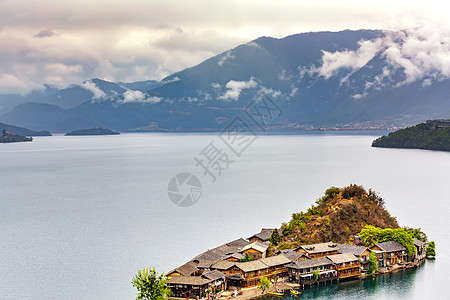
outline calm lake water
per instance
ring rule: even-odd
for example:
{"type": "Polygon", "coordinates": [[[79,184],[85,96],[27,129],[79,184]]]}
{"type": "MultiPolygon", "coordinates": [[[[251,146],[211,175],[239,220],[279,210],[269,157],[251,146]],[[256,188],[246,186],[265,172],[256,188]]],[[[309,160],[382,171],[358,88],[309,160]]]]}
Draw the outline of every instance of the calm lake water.
{"type": "Polygon", "coordinates": [[[323,134],[259,136],[243,153],[242,157],[236,157],[215,134],[135,134],[116,136],[88,137],[37,137],[32,143],[0,144],[0,299],[134,299],[135,291],[130,282],[137,270],[151,265],[166,272],[190,259],[200,252],[236,238],[247,237],[265,227],[276,227],[290,218],[291,213],[307,209],[329,186],[343,186],[353,182],[375,190],[386,200],[387,207],[402,225],[422,228],[437,245],[438,259],[426,262],[419,270],[391,274],[371,280],[358,281],[316,289],[305,290],[302,299],[352,299],[361,298],[384,299],[441,299],[450,298],[446,287],[450,277],[450,234],[448,229],[450,212],[450,152],[370,148],[370,143],[376,136],[323,134]],[[168,198],[167,187],[173,175],[189,171],[200,179],[203,189],[200,200],[193,206],[185,208],[175,206],[168,198]],[[232,163],[213,184],[193,160],[210,142],[228,152],[232,163]]]}

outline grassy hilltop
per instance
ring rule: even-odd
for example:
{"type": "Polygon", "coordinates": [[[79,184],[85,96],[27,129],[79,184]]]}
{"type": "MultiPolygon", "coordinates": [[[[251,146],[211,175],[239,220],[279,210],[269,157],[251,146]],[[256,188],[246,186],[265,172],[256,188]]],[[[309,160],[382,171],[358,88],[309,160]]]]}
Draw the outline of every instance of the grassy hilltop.
{"type": "Polygon", "coordinates": [[[326,242],[331,240],[335,242],[344,243],[351,241],[350,235],[357,235],[365,225],[371,225],[382,228],[398,228],[399,226],[396,219],[390,215],[384,206],[384,200],[380,197],[371,189],[367,191],[361,186],[352,184],[343,188],[334,187],[327,189],[324,196],[320,198],[305,212],[293,213],[290,222],[282,224],[281,229],[283,233],[282,242],[278,245],[278,249],[282,249],[293,248],[303,244],[326,242]]]}

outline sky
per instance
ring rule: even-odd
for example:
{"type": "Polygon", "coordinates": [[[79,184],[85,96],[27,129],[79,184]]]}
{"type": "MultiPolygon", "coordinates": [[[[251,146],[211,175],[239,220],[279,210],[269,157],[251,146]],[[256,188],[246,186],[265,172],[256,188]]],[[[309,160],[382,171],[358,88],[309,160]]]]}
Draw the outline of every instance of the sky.
{"type": "Polygon", "coordinates": [[[304,32],[319,31],[338,31],[346,29],[377,29],[396,30],[420,28],[428,28],[430,33],[445,32],[450,28],[450,5],[445,1],[365,0],[228,0],[129,0],[125,1],[103,0],[0,0],[0,94],[15,93],[27,94],[34,89],[42,89],[44,84],[62,88],[93,78],[115,81],[130,82],[152,79],[160,80],[172,73],[197,64],[204,60],[262,36],[281,37],[304,32]]]}

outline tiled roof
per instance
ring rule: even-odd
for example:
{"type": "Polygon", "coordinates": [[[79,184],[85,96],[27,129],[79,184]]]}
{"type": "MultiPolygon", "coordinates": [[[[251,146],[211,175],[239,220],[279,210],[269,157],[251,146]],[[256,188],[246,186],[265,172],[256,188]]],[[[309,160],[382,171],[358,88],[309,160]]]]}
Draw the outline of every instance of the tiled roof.
{"type": "Polygon", "coordinates": [[[426,243],[419,240],[415,238],[414,239],[413,241],[415,246],[420,247],[424,246],[426,243]]]}
{"type": "Polygon", "coordinates": [[[189,276],[199,270],[194,263],[190,262],[187,263],[169,272],[168,275],[175,272],[179,273],[184,276],[189,276]]]}
{"type": "Polygon", "coordinates": [[[346,244],[340,244],[338,243],[337,245],[339,254],[340,253],[351,253],[358,257],[367,249],[369,248],[365,247],[364,247],[346,244]]]}
{"type": "Polygon", "coordinates": [[[301,249],[305,250],[308,254],[313,254],[329,252],[338,250],[337,244],[332,242],[328,242],[324,243],[320,243],[308,245],[303,245],[296,249],[302,248],[301,249]]]}
{"type": "Polygon", "coordinates": [[[326,257],[322,257],[320,258],[313,259],[307,260],[302,260],[288,264],[287,266],[291,268],[298,269],[311,268],[329,265],[333,265],[333,262],[326,257]]]}
{"type": "Polygon", "coordinates": [[[169,284],[176,284],[191,285],[200,286],[208,283],[212,281],[211,280],[205,279],[199,276],[174,276],[167,280],[168,285],[169,284]]]}
{"type": "MultiPolygon", "coordinates": [[[[268,228],[263,228],[262,227],[261,232],[257,233],[247,239],[250,239],[254,237],[256,237],[262,240],[263,241],[267,241],[272,234],[274,229],[268,228]]],[[[281,237],[282,233],[281,230],[278,229],[280,235],[281,237]]]]}
{"type": "Polygon", "coordinates": [[[378,243],[374,246],[378,246],[381,249],[386,252],[393,252],[402,251],[406,251],[406,248],[396,241],[388,241],[386,242],[378,243]]]}
{"type": "Polygon", "coordinates": [[[227,259],[231,257],[235,258],[236,259],[241,260],[239,259],[246,257],[241,253],[238,252],[231,254],[225,257],[225,259],[227,259]]]}
{"type": "Polygon", "coordinates": [[[249,272],[259,270],[265,269],[269,267],[268,265],[264,263],[260,260],[253,260],[255,261],[245,262],[240,262],[236,263],[236,266],[240,268],[241,270],[245,272],[249,272]]]}
{"type": "Polygon", "coordinates": [[[276,253],[277,255],[281,254],[288,258],[289,259],[293,262],[298,260],[300,257],[304,256],[308,259],[310,259],[309,257],[302,253],[299,253],[294,250],[296,249],[284,249],[286,250],[281,250],[276,253]]]}
{"type": "Polygon", "coordinates": [[[209,280],[211,280],[213,281],[221,278],[225,276],[225,274],[217,270],[213,270],[211,271],[207,271],[202,274],[202,277],[204,277],[209,280]]]}
{"type": "Polygon", "coordinates": [[[216,261],[224,259],[226,256],[237,252],[242,248],[251,243],[241,238],[236,240],[224,244],[212,249],[206,251],[195,257],[194,258],[193,260],[199,260],[199,261],[203,260],[216,261]]]}
{"type": "Polygon", "coordinates": [[[276,255],[278,256],[273,256],[260,259],[260,261],[270,267],[276,266],[283,265],[290,263],[291,261],[290,259],[283,255],[276,255]]]}
{"type": "Polygon", "coordinates": [[[211,266],[212,269],[225,270],[226,270],[232,267],[237,263],[235,262],[223,260],[219,260],[211,266]]]}
{"type": "Polygon", "coordinates": [[[333,263],[337,264],[353,262],[354,261],[358,261],[358,257],[351,253],[341,253],[343,254],[328,255],[327,258],[330,259],[333,263]]]}
{"type": "Polygon", "coordinates": [[[244,252],[246,250],[251,249],[251,248],[263,253],[264,252],[267,250],[268,247],[269,246],[260,242],[252,242],[254,243],[249,244],[241,249],[239,252],[244,252]]]}

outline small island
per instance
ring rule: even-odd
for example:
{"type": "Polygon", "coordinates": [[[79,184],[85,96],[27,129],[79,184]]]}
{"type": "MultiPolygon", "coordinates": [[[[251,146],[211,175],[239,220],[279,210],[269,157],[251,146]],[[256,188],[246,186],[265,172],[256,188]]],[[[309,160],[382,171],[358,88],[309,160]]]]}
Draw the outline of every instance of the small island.
{"type": "Polygon", "coordinates": [[[2,135],[0,137],[0,143],[4,143],[23,142],[29,142],[33,140],[32,137],[27,137],[10,133],[11,132],[7,132],[4,128],[2,131],[2,135]]]}
{"type": "Polygon", "coordinates": [[[159,294],[163,297],[198,299],[205,296],[224,298],[240,295],[239,299],[255,299],[265,295],[283,296],[288,295],[299,296],[305,288],[365,278],[404,269],[419,267],[426,258],[436,257],[434,242],[428,242],[428,237],[420,228],[400,227],[396,219],[386,210],[384,200],[373,189],[366,190],[361,186],[352,184],[343,188],[333,187],[326,190],[324,195],[320,198],[304,212],[293,213],[289,221],[281,224],[280,228],[265,228],[249,237],[233,240],[199,254],[190,260],[165,274],[158,275],[155,269],[145,269],[138,272],[131,283],[138,289],[138,295],[152,295],[159,294]],[[157,290],[144,283],[158,281],[157,290]]]}
{"type": "Polygon", "coordinates": [[[397,148],[423,149],[428,150],[433,150],[450,151],[450,120],[430,120],[412,127],[410,127],[389,133],[389,135],[380,137],[372,142],[372,147],[397,148]]]}
{"type": "Polygon", "coordinates": [[[65,134],[65,136],[81,136],[100,135],[118,135],[121,133],[113,131],[112,130],[99,127],[94,127],[96,128],[86,129],[76,130],[65,134]]]}

